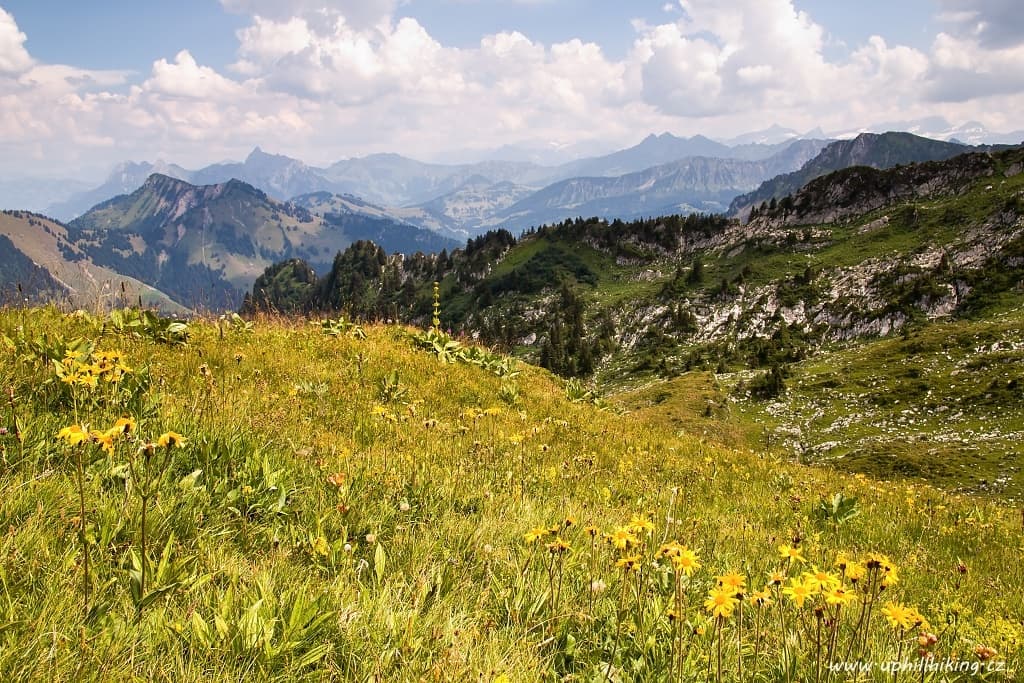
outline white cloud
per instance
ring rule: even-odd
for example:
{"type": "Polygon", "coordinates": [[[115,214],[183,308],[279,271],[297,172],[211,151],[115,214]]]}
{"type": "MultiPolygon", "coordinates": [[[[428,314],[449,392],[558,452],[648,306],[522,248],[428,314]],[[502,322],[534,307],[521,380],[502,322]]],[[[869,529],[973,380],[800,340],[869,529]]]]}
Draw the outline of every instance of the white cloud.
{"type": "Polygon", "coordinates": [[[443,44],[413,17],[395,17],[396,0],[222,0],[223,7],[249,16],[238,35],[237,59],[227,70],[198,63],[187,45],[173,57],[157,58],[139,73],[88,70],[34,61],[12,16],[0,10],[0,169],[14,169],[25,159],[117,161],[126,158],[163,158],[194,167],[225,158],[240,158],[257,143],[316,164],[377,151],[396,151],[413,156],[431,156],[447,149],[546,141],[566,144],[602,139],[604,148],[633,144],[651,131],[731,135],[777,123],[796,128],[850,129],[878,121],[941,115],[956,121],[979,119],[994,129],[1020,128],[1014,114],[1024,102],[1024,54],[1019,46],[1001,43],[988,27],[999,15],[983,0],[942,0],[944,31],[923,52],[873,36],[837,59],[824,27],[788,0],[680,0],[660,14],[661,25],[632,21],[633,45],[622,58],[610,58],[597,43],[576,39],[547,44],[512,29],[482,36],[476,44],[457,47],[443,44]]]}
{"type": "Polygon", "coordinates": [[[1024,91],[1024,43],[1002,48],[987,48],[978,37],[963,38],[941,32],[935,39],[932,49],[933,57],[925,94],[930,100],[960,102],[994,95],[1019,93],[1024,91]]]}
{"type": "Polygon", "coordinates": [[[24,46],[26,35],[20,31],[13,16],[0,7],[0,74],[16,74],[24,72],[31,67],[33,61],[24,46]]]}
{"type": "Polygon", "coordinates": [[[667,113],[685,116],[708,116],[747,107],[772,107],[780,110],[820,99],[837,73],[837,65],[829,64],[822,56],[825,31],[805,13],[795,9],[790,0],[743,0],[727,3],[710,0],[682,0],[680,4],[685,16],[677,22],[650,28],[637,42],[635,54],[642,64],[644,98],[667,113]]]}
{"type": "Polygon", "coordinates": [[[145,90],[168,96],[197,100],[216,101],[235,98],[243,92],[241,85],[219,74],[212,68],[198,65],[188,50],[182,50],[177,54],[173,64],[162,58],[153,64],[152,75],[142,86],[145,90]]]}
{"type": "Polygon", "coordinates": [[[962,38],[972,38],[981,48],[996,50],[1017,46],[1024,44],[1024,14],[1019,0],[939,0],[939,4],[944,8],[938,17],[943,23],[948,24],[950,33],[962,38]]]}

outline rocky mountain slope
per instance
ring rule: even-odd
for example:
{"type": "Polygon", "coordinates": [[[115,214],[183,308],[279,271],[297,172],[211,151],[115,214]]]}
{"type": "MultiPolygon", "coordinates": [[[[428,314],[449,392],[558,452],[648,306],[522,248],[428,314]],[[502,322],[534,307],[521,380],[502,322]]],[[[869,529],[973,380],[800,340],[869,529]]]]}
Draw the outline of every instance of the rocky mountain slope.
{"type": "MultiPolygon", "coordinates": [[[[943,160],[972,150],[968,145],[925,138],[909,133],[890,132],[882,134],[864,133],[851,140],[843,140],[831,143],[798,170],[769,179],[754,191],[736,197],[731,203],[729,209],[730,215],[738,215],[745,218],[753,207],[775,200],[779,200],[795,192],[814,179],[835,171],[856,166],[866,166],[878,169],[885,169],[904,164],[943,160]]],[[[990,148],[982,147],[975,151],[982,151],[990,148]]]]}
{"type": "MultiPolygon", "coordinates": [[[[429,311],[429,281],[441,279],[447,324],[491,342],[521,348],[538,359],[568,305],[582,307],[587,337],[594,341],[602,329],[615,352],[593,350],[593,367],[609,376],[639,369],[670,373],[708,364],[743,367],[790,359],[823,342],[891,333],[933,318],[974,315],[1021,295],[1022,200],[1024,152],[1019,150],[962,155],[949,160],[880,171],[860,168],[838,172],[811,183],[786,203],[746,224],[712,216],[674,216],[630,222],[577,219],[534,231],[517,240],[507,233],[493,233],[475,239],[444,261],[430,258],[382,264],[377,277],[390,270],[406,298],[402,314],[422,321],[429,311]],[[570,283],[569,292],[559,293],[560,283],[570,283]]],[[[362,313],[385,312],[398,302],[398,298],[362,306],[362,313]]]]}

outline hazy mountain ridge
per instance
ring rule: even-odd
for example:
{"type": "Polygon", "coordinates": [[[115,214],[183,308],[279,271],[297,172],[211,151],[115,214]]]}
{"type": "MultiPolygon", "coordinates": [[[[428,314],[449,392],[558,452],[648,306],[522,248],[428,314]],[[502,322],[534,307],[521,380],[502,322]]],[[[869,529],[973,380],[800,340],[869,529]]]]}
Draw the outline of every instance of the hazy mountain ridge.
{"type": "Polygon", "coordinates": [[[611,178],[574,178],[556,183],[526,197],[485,223],[517,230],[546,223],[558,222],[569,216],[593,216],[626,220],[638,217],[695,211],[718,212],[738,193],[782,172],[799,167],[826,145],[825,141],[803,140],[786,144],[781,151],[766,159],[758,161],[694,157],[655,167],[639,172],[611,178]]]}
{"type": "Polygon", "coordinates": [[[238,306],[242,294],[271,263],[289,258],[301,258],[320,270],[328,269],[336,253],[354,241],[369,238],[395,251],[454,247],[455,243],[412,225],[396,224],[385,218],[333,215],[317,216],[304,207],[270,198],[266,193],[237,179],[216,185],[198,186],[166,176],[153,175],[135,192],[108,200],[68,225],[70,236],[95,262],[157,286],[184,305],[213,308],[238,306]]]}
{"type": "Polygon", "coordinates": [[[133,192],[154,172],[199,185],[212,185],[238,179],[260,189],[279,200],[320,192],[353,195],[388,210],[396,221],[421,219],[420,226],[465,236],[510,203],[508,182],[524,189],[513,191],[515,200],[558,181],[577,176],[615,177],[688,157],[703,156],[757,160],[768,158],[791,144],[792,140],[767,144],[746,142],[731,146],[700,136],[681,138],[666,133],[649,136],[635,146],[612,153],[551,166],[524,161],[489,160],[467,164],[426,163],[391,153],[341,160],[322,169],[280,154],[268,154],[257,146],[243,162],[214,164],[194,171],[160,161],[154,164],[126,162],[117,166],[102,185],[49,205],[46,212],[68,221],[111,197],[133,192]],[[476,196],[453,196],[472,183],[476,196]],[[421,212],[403,215],[401,208],[418,207],[421,212]],[[487,190],[479,186],[485,181],[495,188],[487,190]]]}

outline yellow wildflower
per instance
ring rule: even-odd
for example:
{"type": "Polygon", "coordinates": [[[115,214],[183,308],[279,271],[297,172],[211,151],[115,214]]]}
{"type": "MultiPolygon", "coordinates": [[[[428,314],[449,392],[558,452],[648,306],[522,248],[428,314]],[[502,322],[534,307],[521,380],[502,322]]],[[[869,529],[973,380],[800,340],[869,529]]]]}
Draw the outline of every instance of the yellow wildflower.
{"type": "Polygon", "coordinates": [[[75,446],[87,441],[90,439],[90,435],[86,429],[79,425],[71,425],[60,430],[57,435],[58,439],[67,441],[70,446],[75,446]]]}
{"type": "Polygon", "coordinates": [[[113,435],[108,432],[101,432],[97,430],[92,430],[89,435],[92,442],[98,444],[107,454],[113,454],[114,450],[113,435]]]}
{"type": "Polygon", "coordinates": [[[617,561],[615,566],[626,571],[637,571],[639,568],[641,563],[641,559],[640,555],[633,555],[621,558],[617,561]]]}
{"type": "Polygon", "coordinates": [[[889,602],[881,611],[892,628],[904,630],[911,628],[916,622],[916,609],[906,607],[902,603],[894,602],[889,602]]]}
{"type": "Polygon", "coordinates": [[[867,572],[867,568],[862,564],[855,561],[849,561],[843,569],[844,574],[847,579],[853,583],[856,583],[864,578],[867,572]]]}
{"type": "Polygon", "coordinates": [[[546,549],[553,554],[561,554],[567,551],[571,546],[562,538],[557,536],[554,540],[546,545],[546,549]]]}
{"type": "Polygon", "coordinates": [[[131,417],[123,417],[118,419],[115,423],[106,433],[111,436],[117,436],[132,433],[136,428],[136,423],[131,417]]]}
{"type": "Polygon", "coordinates": [[[535,527],[524,534],[524,542],[528,544],[534,543],[548,534],[548,529],[541,527],[535,527]]]}
{"type": "Polygon", "coordinates": [[[701,567],[699,559],[694,551],[683,546],[678,554],[672,557],[672,564],[675,569],[682,572],[688,577],[693,575],[693,573],[701,567]]]}
{"type": "Polygon", "coordinates": [[[803,581],[812,592],[816,592],[825,593],[841,584],[839,577],[832,573],[821,570],[815,567],[811,572],[805,572],[803,575],[803,581]]]}
{"type": "Polygon", "coordinates": [[[834,605],[844,606],[856,600],[856,594],[840,585],[831,588],[824,593],[827,604],[834,605]]]}
{"type": "Polygon", "coordinates": [[[157,439],[157,446],[169,448],[176,446],[180,447],[184,445],[184,439],[180,434],[170,431],[163,434],[157,439]]]}
{"type": "Polygon", "coordinates": [[[743,593],[746,588],[746,579],[743,575],[736,572],[731,572],[717,577],[718,585],[723,589],[732,591],[734,595],[743,593]]]}
{"type": "Polygon", "coordinates": [[[634,516],[627,526],[631,532],[635,534],[650,533],[654,531],[654,526],[652,522],[645,517],[641,516],[634,516]]]}
{"type": "Polygon", "coordinates": [[[612,533],[606,536],[609,543],[613,545],[616,549],[625,550],[639,544],[639,539],[633,534],[629,528],[625,527],[619,527],[612,533]]]}
{"type": "Polygon", "coordinates": [[[798,608],[802,608],[806,600],[813,595],[813,591],[805,584],[797,578],[790,579],[790,585],[783,589],[783,594],[790,598],[794,602],[798,608]]]}
{"type": "Polygon", "coordinates": [[[754,592],[749,598],[750,602],[759,607],[768,607],[772,602],[769,592],[766,587],[766,589],[754,592]]]}
{"type": "Polygon", "coordinates": [[[806,560],[801,549],[784,544],[778,547],[778,549],[780,556],[790,562],[806,562],[806,560]]]}
{"type": "Polygon", "coordinates": [[[735,596],[735,592],[728,588],[724,587],[718,587],[710,590],[707,598],[704,603],[705,609],[713,616],[717,618],[730,618],[738,602],[735,596]]]}

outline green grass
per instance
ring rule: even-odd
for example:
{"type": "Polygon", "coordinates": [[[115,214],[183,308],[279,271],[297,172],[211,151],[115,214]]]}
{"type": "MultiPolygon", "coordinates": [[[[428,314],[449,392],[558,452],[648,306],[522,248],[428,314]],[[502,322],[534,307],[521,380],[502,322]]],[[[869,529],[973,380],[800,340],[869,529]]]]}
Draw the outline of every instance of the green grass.
{"type": "Polygon", "coordinates": [[[1024,314],[1021,309],[983,320],[937,323],[906,335],[862,343],[821,353],[812,359],[792,366],[786,395],[774,403],[741,401],[742,413],[780,435],[777,440],[810,460],[831,462],[837,467],[884,477],[900,476],[921,479],[945,488],[990,493],[1017,501],[1024,497],[1024,450],[1020,436],[1024,433],[1024,336],[1021,332],[1024,314]]]}
{"type": "MultiPolygon", "coordinates": [[[[0,492],[0,680],[474,680],[495,681],[590,680],[788,680],[782,662],[792,661],[791,681],[821,680],[814,611],[783,598],[762,615],[752,603],[719,623],[701,605],[716,576],[739,570],[757,590],[773,571],[788,571],[776,547],[795,542],[812,565],[832,569],[838,554],[885,553],[896,561],[900,580],[879,597],[866,627],[851,610],[836,620],[838,649],[865,635],[851,657],[874,662],[915,655],[917,631],[891,629],[878,611],[890,600],[918,606],[938,636],[936,656],[976,660],[975,647],[994,647],[1007,672],[991,672],[985,681],[1015,681],[1023,662],[1024,537],[1019,511],[996,501],[795,464],[745,444],[746,431],[710,375],[695,376],[612,400],[613,411],[567,400],[562,384],[544,371],[519,363],[517,376],[500,377],[468,363],[442,364],[398,326],[368,326],[364,335],[329,337],[303,321],[257,320],[252,332],[195,320],[188,345],[173,346],[115,332],[101,321],[44,310],[0,310],[0,387],[13,392],[0,411],[0,492]],[[141,561],[139,500],[129,463],[139,463],[139,446],[170,429],[185,435],[148,509],[148,590],[140,602],[131,589],[141,561]],[[84,528],[93,590],[83,605],[83,558],[73,448],[56,441],[57,431],[76,422],[103,430],[126,412],[138,421],[136,433],[119,439],[112,455],[86,445],[84,528]],[[63,342],[80,337],[103,350],[120,349],[131,372],[122,384],[88,389],[57,382],[51,360],[64,357],[63,342]],[[669,538],[695,549],[703,567],[687,579],[656,551],[669,538]],[[836,493],[856,500],[858,515],[848,519],[817,512],[836,493]],[[621,551],[605,543],[602,534],[631,533],[637,544],[621,551]],[[707,401],[714,403],[711,416],[687,417],[707,401]],[[565,553],[547,547],[558,535],[571,547],[565,553]],[[540,540],[524,544],[524,534],[539,526],[540,540]],[[637,572],[615,566],[637,556],[637,572]],[[586,525],[601,529],[592,543],[586,525]]],[[[893,680],[877,670],[868,680],[893,680]]]]}

